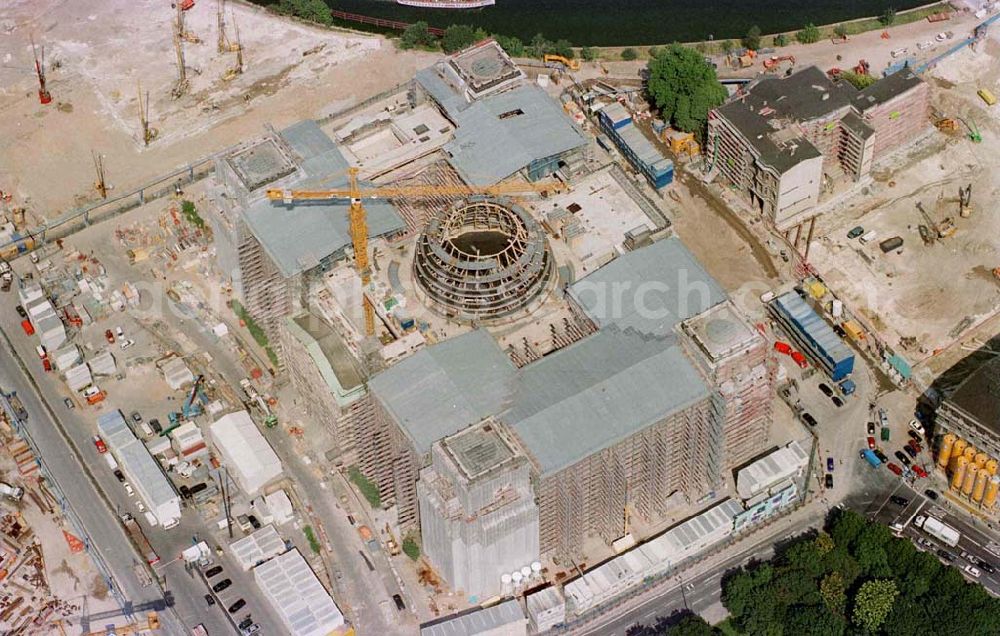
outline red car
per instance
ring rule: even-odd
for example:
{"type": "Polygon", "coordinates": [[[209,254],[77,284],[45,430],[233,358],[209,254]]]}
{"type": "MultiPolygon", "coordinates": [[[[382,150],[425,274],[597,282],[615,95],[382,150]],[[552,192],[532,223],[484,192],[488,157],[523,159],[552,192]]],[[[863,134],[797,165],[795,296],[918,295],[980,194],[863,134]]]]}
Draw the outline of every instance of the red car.
{"type": "Polygon", "coordinates": [[[899,466],[891,462],[887,464],[888,469],[894,473],[898,476],[901,476],[903,471],[899,466]]]}
{"type": "Polygon", "coordinates": [[[920,465],[914,464],[911,468],[916,475],[921,478],[927,478],[927,473],[920,465]]]}
{"type": "Polygon", "coordinates": [[[922,449],[920,445],[918,444],[916,440],[911,440],[909,444],[908,444],[915,452],[920,453],[922,449]]]}
{"type": "Polygon", "coordinates": [[[115,340],[115,337],[112,331],[113,330],[107,329],[105,332],[105,337],[108,343],[113,344],[114,344],[115,340]]]}
{"type": "Polygon", "coordinates": [[[874,437],[872,436],[868,436],[867,439],[868,448],[871,450],[875,450],[876,446],[876,441],[874,437]]]}
{"type": "Polygon", "coordinates": [[[801,368],[805,369],[808,365],[807,361],[805,357],[801,352],[797,351],[792,351],[791,356],[794,362],[801,368]]]}
{"type": "Polygon", "coordinates": [[[774,349],[778,352],[787,355],[792,355],[792,349],[790,345],[781,341],[776,341],[774,344],[774,349]]]}
{"type": "Polygon", "coordinates": [[[101,437],[94,435],[93,438],[93,442],[98,452],[102,454],[107,452],[107,447],[105,443],[101,437]]]}

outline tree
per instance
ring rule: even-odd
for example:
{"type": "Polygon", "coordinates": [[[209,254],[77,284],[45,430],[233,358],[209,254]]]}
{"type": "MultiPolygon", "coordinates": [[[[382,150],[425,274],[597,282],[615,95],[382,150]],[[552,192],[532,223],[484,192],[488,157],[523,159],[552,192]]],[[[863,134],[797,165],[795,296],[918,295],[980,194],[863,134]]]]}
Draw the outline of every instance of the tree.
{"type": "Polygon", "coordinates": [[[779,47],[783,47],[788,45],[789,41],[788,36],[783,33],[774,36],[773,41],[774,46],[779,47]]]}
{"type": "Polygon", "coordinates": [[[786,616],[786,620],[783,625],[783,634],[807,634],[811,636],[842,636],[847,626],[845,620],[840,616],[832,613],[822,606],[818,605],[800,605],[791,607],[786,616]]]}
{"type": "Polygon", "coordinates": [[[418,21],[408,26],[403,32],[401,38],[401,47],[405,49],[430,46],[434,44],[436,40],[430,32],[428,23],[424,21],[418,21]]]}
{"type": "Polygon", "coordinates": [[[496,41],[510,56],[517,57],[523,56],[525,52],[525,48],[523,43],[518,37],[495,34],[493,36],[496,41]]]}
{"type": "Polygon", "coordinates": [[[546,39],[542,33],[537,33],[532,39],[526,50],[527,54],[533,57],[541,57],[551,49],[551,42],[546,39]]]}
{"type": "Polygon", "coordinates": [[[848,30],[846,25],[842,24],[837,24],[834,28],[834,33],[837,37],[842,39],[846,38],[848,34],[848,30]]]}
{"type": "Polygon", "coordinates": [[[879,22],[886,27],[890,26],[895,23],[896,19],[896,10],[892,7],[888,7],[879,18],[879,22]]]}
{"type": "Polygon", "coordinates": [[[327,25],[332,24],[332,16],[329,7],[321,0],[281,0],[278,4],[276,8],[279,12],[327,25]]]}
{"type": "Polygon", "coordinates": [[[722,50],[727,56],[736,48],[735,43],[731,40],[724,40],[721,44],[722,50]]]}
{"type": "Polygon", "coordinates": [[[660,53],[660,47],[656,46],[651,46],[647,51],[648,57],[651,59],[656,58],[660,53]]]}
{"type": "Polygon", "coordinates": [[[840,79],[848,82],[859,90],[861,90],[873,84],[877,81],[873,76],[864,74],[859,74],[852,71],[842,71],[840,75],[840,79]]]}
{"type": "Polygon", "coordinates": [[[403,540],[401,548],[406,555],[414,561],[418,560],[420,556],[420,546],[416,539],[413,535],[407,535],[403,540]]]}
{"type": "Polygon", "coordinates": [[[708,624],[699,614],[687,613],[677,622],[666,629],[663,636],[715,636],[720,633],[717,629],[708,624]]]}
{"type": "Polygon", "coordinates": [[[871,632],[879,630],[891,610],[898,592],[895,582],[889,578],[880,580],[870,580],[862,584],[855,596],[854,602],[853,623],[871,632]]]}
{"type": "Polygon", "coordinates": [[[800,43],[809,44],[817,42],[820,38],[820,31],[814,24],[809,23],[801,30],[796,33],[796,38],[800,43]]]}
{"type": "Polygon", "coordinates": [[[442,49],[447,53],[451,53],[465,48],[480,40],[485,39],[486,33],[480,29],[478,30],[468,25],[451,25],[446,29],[441,41],[442,49]]]}
{"type": "Polygon", "coordinates": [[[757,25],[753,25],[749,29],[741,41],[744,48],[755,50],[759,50],[761,43],[761,30],[757,25]]]}
{"type": "Polygon", "coordinates": [[[637,52],[632,48],[624,48],[621,53],[621,59],[628,61],[636,60],[638,56],[637,52]]]}
{"type": "Polygon", "coordinates": [[[696,50],[675,43],[661,50],[660,55],[648,63],[649,78],[648,83],[648,92],[664,120],[672,122],[674,126],[686,132],[694,132],[702,139],[709,111],[723,103],[728,95],[726,89],[719,83],[714,70],[696,50]]]}
{"type": "Polygon", "coordinates": [[[842,575],[838,572],[831,572],[824,577],[820,585],[820,593],[823,598],[824,603],[828,610],[833,613],[842,616],[846,608],[846,587],[842,575]]]}
{"type": "Polygon", "coordinates": [[[853,511],[847,510],[838,510],[833,517],[830,524],[830,534],[833,539],[836,546],[846,549],[853,544],[855,540],[865,527],[866,523],[864,518],[853,511]]]}
{"type": "Polygon", "coordinates": [[[597,57],[597,52],[593,48],[585,46],[581,48],[580,54],[582,59],[586,61],[594,61],[597,57]]]}
{"type": "Polygon", "coordinates": [[[565,39],[559,39],[548,47],[547,52],[562,56],[572,60],[575,56],[575,52],[572,46],[572,43],[565,39]]]}
{"type": "Polygon", "coordinates": [[[835,543],[830,535],[824,532],[820,532],[814,540],[814,544],[817,551],[820,555],[825,555],[835,548],[835,543]]]}

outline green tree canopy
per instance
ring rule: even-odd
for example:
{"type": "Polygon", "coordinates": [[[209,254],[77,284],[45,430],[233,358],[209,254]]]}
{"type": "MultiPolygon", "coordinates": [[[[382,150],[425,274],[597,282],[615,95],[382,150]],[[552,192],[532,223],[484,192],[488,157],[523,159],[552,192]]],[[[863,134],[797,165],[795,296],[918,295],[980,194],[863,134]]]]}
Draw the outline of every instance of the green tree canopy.
{"type": "Polygon", "coordinates": [[[841,38],[846,38],[848,34],[848,30],[846,25],[842,24],[837,24],[834,28],[834,34],[841,38]]]}
{"type": "Polygon", "coordinates": [[[787,35],[783,33],[774,36],[773,41],[774,46],[779,47],[783,47],[789,45],[789,39],[787,35]]]}
{"type": "Polygon", "coordinates": [[[887,27],[893,24],[896,20],[896,10],[892,7],[888,7],[879,18],[879,21],[882,25],[887,27]]]}
{"type": "Polygon", "coordinates": [[[823,579],[820,585],[820,592],[826,607],[830,612],[839,615],[843,615],[846,608],[846,587],[844,583],[843,576],[838,572],[834,571],[826,575],[823,579]]]}
{"type": "Polygon", "coordinates": [[[665,630],[664,636],[717,636],[721,632],[710,625],[698,614],[689,613],[665,630]]]}
{"type": "Polygon", "coordinates": [[[525,48],[523,43],[518,37],[494,34],[494,38],[497,42],[510,56],[517,57],[523,56],[525,53],[525,48]]]}
{"type": "Polygon", "coordinates": [[[321,0],[280,0],[276,8],[279,12],[295,16],[322,24],[328,25],[332,24],[332,19],[330,8],[321,0]]]}
{"type": "Polygon", "coordinates": [[[814,24],[809,23],[801,30],[796,33],[796,39],[801,43],[808,44],[817,42],[820,38],[820,31],[814,24]]]}
{"type": "Polygon", "coordinates": [[[575,56],[575,52],[570,41],[564,39],[560,39],[550,44],[546,51],[548,53],[559,55],[572,60],[575,56]]]}
{"type": "Polygon", "coordinates": [[[595,60],[597,56],[597,52],[593,48],[585,46],[581,48],[580,54],[582,59],[586,61],[591,61],[595,60]]]}
{"type": "Polygon", "coordinates": [[[876,82],[876,78],[870,75],[856,73],[852,71],[842,71],[840,75],[840,79],[846,81],[859,90],[866,88],[876,82]]]}
{"type": "Polygon", "coordinates": [[[430,46],[436,43],[435,37],[430,33],[428,23],[424,21],[418,21],[407,27],[403,32],[401,38],[401,47],[405,49],[420,47],[430,46]]]}
{"type": "Polygon", "coordinates": [[[862,584],[855,596],[853,616],[853,623],[869,631],[873,632],[880,629],[890,612],[898,592],[895,581],[887,579],[881,580],[870,580],[862,584]]]}
{"type": "Polygon", "coordinates": [[[664,120],[671,122],[674,126],[686,132],[695,132],[699,137],[703,138],[709,110],[725,102],[727,91],[719,82],[713,69],[696,50],[675,43],[662,49],[659,56],[649,62],[648,92],[664,120]]]}
{"type": "Polygon", "coordinates": [[[634,48],[624,48],[621,53],[621,57],[623,60],[630,61],[637,59],[638,55],[634,48]]]}
{"type": "Polygon", "coordinates": [[[487,34],[481,29],[475,29],[468,25],[452,25],[445,29],[445,32],[441,40],[442,48],[446,53],[450,53],[461,50],[487,37],[487,34]]]}
{"type": "Polygon", "coordinates": [[[761,45],[761,38],[762,34],[761,30],[757,25],[753,25],[749,29],[741,41],[742,44],[745,48],[755,50],[759,49],[761,45]]]}

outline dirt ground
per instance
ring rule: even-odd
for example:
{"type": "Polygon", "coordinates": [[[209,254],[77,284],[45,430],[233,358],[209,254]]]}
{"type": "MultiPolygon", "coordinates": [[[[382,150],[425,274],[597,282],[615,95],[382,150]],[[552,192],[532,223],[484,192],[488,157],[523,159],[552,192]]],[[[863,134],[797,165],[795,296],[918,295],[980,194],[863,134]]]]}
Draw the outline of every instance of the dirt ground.
{"type": "Polygon", "coordinates": [[[825,215],[822,235],[813,247],[809,260],[844,301],[875,325],[890,344],[899,347],[901,337],[916,339],[901,349],[910,361],[930,363],[933,357],[969,334],[969,330],[995,315],[1000,304],[1000,283],[991,271],[1000,265],[1000,220],[990,210],[1000,188],[1000,160],[991,149],[1000,132],[1000,112],[985,105],[975,94],[983,86],[995,88],[1000,77],[996,64],[1000,46],[992,40],[977,51],[963,50],[941,64],[928,78],[934,87],[932,103],[945,116],[963,118],[979,128],[984,142],[972,143],[964,131],[951,135],[935,132],[924,142],[894,158],[889,165],[877,167],[873,183],[825,215]],[[951,217],[957,229],[953,235],[926,246],[921,239],[917,226],[927,223],[917,206],[919,202],[934,222],[951,217]],[[972,183],[972,215],[968,218],[958,217],[958,189],[972,183]],[[856,224],[877,232],[879,237],[865,246],[845,235],[856,224]],[[904,239],[902,253],[882,254],[877,242],[896,235],[904,239]]]}
{"type": "Polygon", "coordinates": [[[190,90],[177,101],[170,96],[177,74],[171,27],[175,14],[164,0],[109,0],[97,4],[58,0],[10,0],[0,16],[0,191],[14,193],[13,205],[25,205],[32,214],[51,219],[71,207],[96,198],[92,152],[103,154],[108,183],[124,190],[140,186],[149,179],[262,132],[266,124],[281,128],[304,118],[319,117],[412,78],[415,71],[431,63],[434,54],[398,51],[383,38],[312,27],[271,15],[258,8],[227,1],[227,36],[234,41],[236,22],[245,53],[245,73],[227,81],[221,78],[235,63],[235,53],[217,53],[216,3],[203,0],[186,13],[186,30],[203,40],[202,44],[184,43],[190,90]],[[48,84],[53,100],[48,106],[39,105],[30,41],[32,35],[38,45],[44,44],[48,84]],[[160,136],[146,148],[140,142],[137,96],[139,81],[149,94],[149,120],[160,136]]]}

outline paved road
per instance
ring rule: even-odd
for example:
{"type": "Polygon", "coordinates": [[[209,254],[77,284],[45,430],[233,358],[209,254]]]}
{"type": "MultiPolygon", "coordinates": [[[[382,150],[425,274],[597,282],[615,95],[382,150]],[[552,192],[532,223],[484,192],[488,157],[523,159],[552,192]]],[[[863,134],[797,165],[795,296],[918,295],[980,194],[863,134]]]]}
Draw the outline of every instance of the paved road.
{"type": "MultiPolygon", "coordinates": [[[[0,345],[0,384],[6,390],[16,391],[29,415],[25,427],[41,451],[51,476],[65,495],[90,535],[90,548],[100,555],[113,573],[114,583],[125,598],[136,604],[164,599],[157,586],[143,587],[133,569],[133,565],[142,560],[133,548],[115,514],[100,494],[94,481],[40,401],[32,385],[4,341],[0,345]]],[[[160,613],[166,634],[188,634],[174,612],[160,613]]]]}

